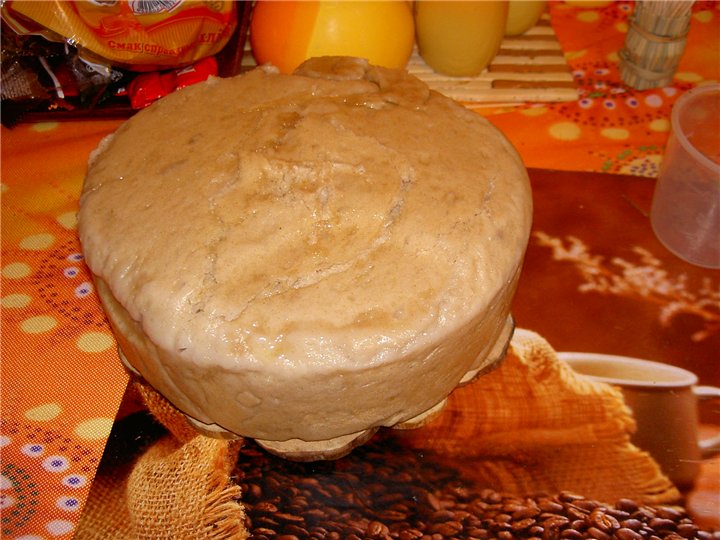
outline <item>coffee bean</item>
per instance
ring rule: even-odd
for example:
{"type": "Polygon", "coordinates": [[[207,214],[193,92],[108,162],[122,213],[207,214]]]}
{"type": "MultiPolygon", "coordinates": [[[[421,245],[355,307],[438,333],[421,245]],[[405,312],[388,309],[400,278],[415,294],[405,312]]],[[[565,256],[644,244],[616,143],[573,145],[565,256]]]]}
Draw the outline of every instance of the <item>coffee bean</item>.
{"type": "Polygon", "coordinates": [[[611,540],[611,536],[605,532],[595,527],[590,526],[587,530],[588,537],[593,539],[600,540],[611,540]]]}
{"type": "Polygon", "coordinates": [[[565,512],[570,519],[575,520],[586,521],[588,514],[587,510],[581,509],[573,504],[568,506],[565,510],[565,512]]]}
{"type": "Polygon", "coordinates": [[[520,520],[514,521],[511,525],[512,530],[517,532],[526,530],[535,525],[536,521],[532,518],[526,518],[520,520]]]}
{"type": "Polygon", "coordinates": [[[456,535],[461,532],[463,528],[462,524],[456,521],[444,521],[446,522],[432,524],[429,528],[429,532],[433,533],[437,533],[447,537],[456,535]]]}
{"type": "Polygon", "coordinates": [[[558,498],[562,502],[566,502],[571,503],[579,500],[583,500],[585,498],[582,496],[568,491],[564,491],[559,494],[558,498]]]}
{"type": "Polygon", "coordinates": [[[252,529],[252,533],[255,537],[255,535],[276,536],[276,533],[277,534],[275,530],[264,527],[259,527],[252,529]]]}
{"type": "Polygon", "coordinates": [[[398,536],[399,540],[417,540],[423,537],[423,533],[416,529],[409,528],[400,532],[398,536]]]}
{"type": "Polygon", "coordinates": [[[656,515],[661,518],[669,519],[674,521],[678,521],[687,515],[680,509],[667,506],[658,506],[656,509],[656,515]]]}
{"type": "Polygon", "coordinates": [[[242,489],[250,540],[306,538],[317,540],[363,539],[436,540],[457,539],[580,540],[586,538],[628,540],[720,540],[720,536],[700,529],[680,506],[653,506],[628,499],[621,499],[610,505],[567,491],[556,494],[540,493],[524,496],[501,493],[489,488],[478,489],[471,483],[462,483],[452,463],[425,452],[421,455],[398,444],[389,448],[371,442],[341,460],[311,463],[294,463],[270,456],[247,442],[241,451],[234,475],[242,489]]]}
{"type": "Polygon", "coordinates": [[[693,538],[698,531],[699,531],[699,527],[692,523],[682,523],[677,526],[677,533],[684,538],[693,538]]]}
{"type": "Polygon", "coordinates": [[[254,505],[254,510],[261,513],[274,513],[278,511],[277,506],[269,502],[260,502],[254,505]]]}
{"type": "Polygon", "coordinates": [[[659,517],[655,517],[650,520],[648,524],[653,530],[660,532],[666,531],[667,532],[674,531],[676,528],[676,524],[673,520],[659,517]]]}
{"type": "Polygon", "coordinates": [[[596,501],[585,499],[578,499],[573,502],[573,506],[580,509],[590,512],[596,509],[600,504],[596,501]]]}
{"type": "Polygon", "coordinates": [[[546,499],[538,502],[538,507],[544,512],[557,514],[563,512],[564,506],[558,502],[546,499]]]}
{"type": "Polygon", "coordinates": [[[637,532],[629,528],[623,527],[615,531],[615,535],[618,540],[642,540],[643,536],[637,532]]]}
{"type": "Polygon", "coordinates": [[[610,507],[612,508],[606,508],[606,513],[617,519],[618,521],[630,518],[630,512],[625,511],[620,509],[610,507]]]}
{"type": "Polygon", "coordinates": [[[304,517],[288,513],[280,512],[275,512],[273,515],[275,519],[291,523],[300,523],[304,522],[304,517]]]}
{"type": "Polygon", "coordinates": [[[634,501],[630,499],[624,498],[618,500],[615,505],[618,509],[631,513],[634,512],[638,509],[638,504],[634,501]]]}
{"type": "Polygon", "coordinates": [[[546,529],[558,530],[566,525],[570,521],[567,517],[560,515],[552,515],[542,521],[542,526],[546,529]]]}
{"type": "Polygon", "coordinates": [[[540,508],[533,506],[519,506],[519,508],[512,513],[512,518],[515,520],[521,520],[529,518],[534,518],[540,514],[540,508]]]}
{"type": "Polygon", "coordinates": [[[489,538],[489,532],[485,529],[474,527],[466,528],[465,531],[468,537],[478,539],[480,540],[489,538]]]}
{"type": "Polygon", "coordinates": [[[584,537],[582,533],[576,530],[572,529],[564,529],[560,535],[560,539],[575,540],[582,540],[584,537]]]}
{"type": "Polygon", "coordinates": [[[384,521],[404,521],[407,517],[407,513],[390,509],[377,513],[379,518],[384,521]]]}
{"type": "Polygon", "coordinates": [[[372,538],[383,537],[389,534],[389,530],[387,526],[382,523],[378,521],[372,521],[367,525],[366,535],[372,538]]]}
{"type": "Polygon", "coordinates": [[[429,519],[433,522],[443,522],[451,520],[455,518],[455,514],[451,511],[447,510],[438,510],[429,515],[429,519]]]}
{"type": "Polygon", "coordinates": [[[284,531],[288,534],[298,536],[299,538],[303,538],[307,537],[309,533],[307,529],[294,524],[290,524],[284,527],[284,531]]]}
{"type": "Polygon", "coordinates": [[[607,513],[605,508],[601,507],[597,507],[589,514],[589,520],[592,524],[592,525],[605,532],[609,532],[616,529],[620,528],[619,522],[613,517],[607,513]]]}
{"type": "Polygon", "coordinates": [[[624,520],[620,523],[621,527],[630,529],[634,531],[640,530],[643,526],[643,522],[639,520],[634,518],[624,520]]]}

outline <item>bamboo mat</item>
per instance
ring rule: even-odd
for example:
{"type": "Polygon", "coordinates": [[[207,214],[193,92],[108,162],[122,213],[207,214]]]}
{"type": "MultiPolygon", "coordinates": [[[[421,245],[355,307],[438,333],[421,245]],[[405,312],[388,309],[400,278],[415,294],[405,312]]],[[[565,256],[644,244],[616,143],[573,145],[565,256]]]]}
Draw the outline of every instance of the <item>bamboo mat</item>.
{"type": "Polygon", "coordinates": [[[406,69],[433,89],[459,101],[475,104],[519,104],[529,102],[562,102],[578,100],[577,88],[560,44],[550,23],[549,14],[545,13],[535,26],[522,35],[504,38],[497,56],[482,73],[474,77],[452,77],[437,73],[427,66],[415,49],[406,69]]]}

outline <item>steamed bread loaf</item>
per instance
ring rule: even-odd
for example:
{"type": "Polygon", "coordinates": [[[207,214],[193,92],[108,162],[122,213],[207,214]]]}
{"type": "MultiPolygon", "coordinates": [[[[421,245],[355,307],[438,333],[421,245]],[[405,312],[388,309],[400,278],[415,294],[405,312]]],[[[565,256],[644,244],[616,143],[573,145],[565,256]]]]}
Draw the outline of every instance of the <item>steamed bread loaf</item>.
{"type": "Polygon", "coordinates": [[[252,437],[279,454],[322,457],[363,440],[379,426],[408,426],[440,405],[452,389],[496,360],[512,331],[510,308],[531,224],[531,197],[526,171],[514,148],[487,120],[437,93],[404,71],[379,68],[353,58],[312,58],[290,76],[266,66],[227,80],[215,78],[171,94],[136,115],[100,144],[91,157],[81,200],[79,232],[84,254],[127,364],[205,431],[252,437]]]}

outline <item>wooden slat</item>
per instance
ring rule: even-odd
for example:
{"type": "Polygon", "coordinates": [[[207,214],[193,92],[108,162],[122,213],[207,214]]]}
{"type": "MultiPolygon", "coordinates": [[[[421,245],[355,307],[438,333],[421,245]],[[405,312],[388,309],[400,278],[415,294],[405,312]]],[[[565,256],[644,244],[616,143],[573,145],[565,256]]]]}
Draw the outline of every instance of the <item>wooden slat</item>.
{"type": "Polygon", "coordinates": [[[577,88],[562,50],[546,12],[532,29],[520,36],[507,37],[503,40],[498,54],[487,68],[476,77],[452,77],[433,71],[415,50],[409,62],[408,71],[427,83],[431,88],[454,99],[476,105],[490,105],[497,104],[508,105],[532,102],[564,102],[578,99],[577,88]]]}

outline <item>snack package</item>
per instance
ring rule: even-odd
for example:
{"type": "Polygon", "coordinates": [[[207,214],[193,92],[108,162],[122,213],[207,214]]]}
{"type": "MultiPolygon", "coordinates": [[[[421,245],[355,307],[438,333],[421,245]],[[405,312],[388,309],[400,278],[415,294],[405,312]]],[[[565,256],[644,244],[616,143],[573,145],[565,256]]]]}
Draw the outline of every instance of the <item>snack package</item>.
{"type": "Polygon", "coordinates": [[[19,34],[38,34],[54,41],[62,41],[78,49],[81,55],[93,56],[98,61],[137,71],[148,71],[186,66],[219,52],[229,40],[236,26],[236,2],[229,0],[87,0],[59,1],[7,0],[2,5],[2,17],[9,26],[19,34]]]}

